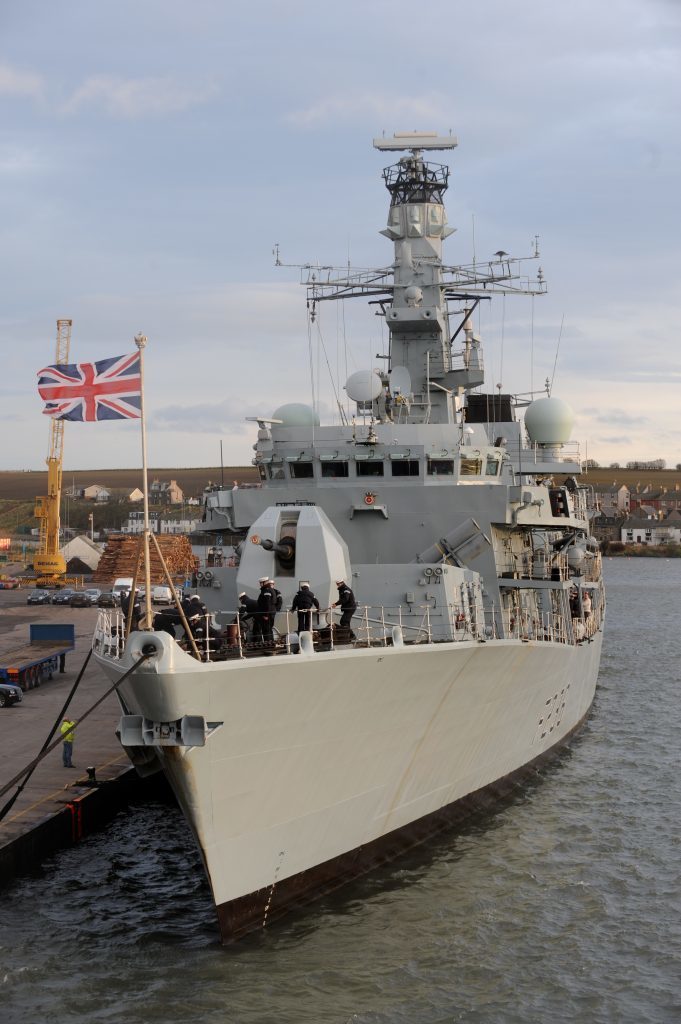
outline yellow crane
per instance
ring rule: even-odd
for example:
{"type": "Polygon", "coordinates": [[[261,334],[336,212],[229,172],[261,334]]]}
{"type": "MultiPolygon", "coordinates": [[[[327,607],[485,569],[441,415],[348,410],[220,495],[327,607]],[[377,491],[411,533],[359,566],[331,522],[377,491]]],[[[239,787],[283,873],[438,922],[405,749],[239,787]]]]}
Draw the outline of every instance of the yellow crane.
{"type": "MultiPolygon", "coordinates": [[[[60,533],[60,513],[64,433],[64,421],[52,418],[50,422],[49,453],[46,462],[48,468],[47,495],[36,498],[34,513],[39,522],[40,531],[39,540],[39,550],[34,559],[34,569],[37,576],[36,584],[42,586],[59,585],[65,582],[66,562],[59,549],[60,533]]],[[[56,365],[68,363],[72,323],[71,319],[57,319],[56,365]]]]}

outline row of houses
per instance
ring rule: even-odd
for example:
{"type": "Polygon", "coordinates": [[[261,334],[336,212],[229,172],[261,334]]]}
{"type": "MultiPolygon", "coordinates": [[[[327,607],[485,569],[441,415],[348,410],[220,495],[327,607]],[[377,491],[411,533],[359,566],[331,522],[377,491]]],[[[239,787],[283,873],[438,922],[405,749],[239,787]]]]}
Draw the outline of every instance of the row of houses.
{"type": "Polygon", "coordinates": [[[681,510],[673,509],[662,518],[654,512],[650,515],[640,512],[632,516],[607,516],[603,513],[596,513],[592,520],[592,530],[598,541],[620,541],[626,544],[639,544],[656,545],[672,543],[681,543],[681,510]]]}
{"type": "MultiPolygon", "coordinates": [[[[129,491],[123,488],[107,488],[98,484],[92,484],[82,488],[70,488],[66,493],[71,497],[76,497],[95,502],[108,502],[112,500],[120,500],[134,503],[143,501],[143,491],[137,487],[129,491]]],[[[183,492],[175,480],[167,481],[154,480],[149,489],[149,498],[151,503],[157,505],[175,505],[182,504],[185,500],[183,492]]],[[[198,499],[188,498],[187,503],[191,504],[198,503],[198,499]]]]}
{"type": "Polygon", "coordinates": [[[677,483],[673,489],[663,488],[657,490],[648,485],[642,488],[632,490],[625,485],[614,482],[612,485],[594,485],[593,490],[594,505],[597,511],[608,517],[624,517],[637,512],[644,518],[651,516],[663,519],[670,511],[681,511],[681,486],[677,483]]]}
{"type": "Polygon", "coordinates": [[[681,511],[674,510],[664,520],[653,517],[640,518],[630,517],[620,523],[620,539],[623,543],[653,546],[667,544],[681,544],[681,511]]]}
{"type": "MultiPolygon", "coordinates": [[[[171,534],[176,535],[189,534],[196,530],[200,521],[199,517],[192,519],[163,520],[158,513],[151,512],[148,517],[151,531],[158,534],[171,534]]],[[[131,512],[127,520],[122,526],[119,532],[126,534],[142,534],[144,527],[144,512],[131,512]]]]}

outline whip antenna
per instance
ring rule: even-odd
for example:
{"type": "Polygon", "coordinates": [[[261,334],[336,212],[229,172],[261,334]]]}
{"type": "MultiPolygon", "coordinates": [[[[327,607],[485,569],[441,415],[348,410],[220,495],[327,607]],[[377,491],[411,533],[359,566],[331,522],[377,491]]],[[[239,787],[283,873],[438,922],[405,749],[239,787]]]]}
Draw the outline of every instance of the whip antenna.
{"type": "Polygon", "coordinates": [[[557,363],[560,346],[562,335],[564,323],[564,313],[561,320],[561,323],[558,340],[557,344],[553,370],[549,390],[549,397],[551,396],[556,370],[557,363]]]}

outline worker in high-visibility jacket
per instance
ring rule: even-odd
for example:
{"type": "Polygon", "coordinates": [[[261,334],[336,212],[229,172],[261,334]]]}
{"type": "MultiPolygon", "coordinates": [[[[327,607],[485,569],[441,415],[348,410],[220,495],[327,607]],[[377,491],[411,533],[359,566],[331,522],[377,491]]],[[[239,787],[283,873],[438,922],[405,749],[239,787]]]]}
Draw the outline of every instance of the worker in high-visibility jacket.
{"type": "Polygon", "coordinates": [[[73,748],[76,720],[72,720],[65,716],[60,727],[60,731],[63,738],[63,766],[67,768],[73,768],[72,759],[73,748]]]}

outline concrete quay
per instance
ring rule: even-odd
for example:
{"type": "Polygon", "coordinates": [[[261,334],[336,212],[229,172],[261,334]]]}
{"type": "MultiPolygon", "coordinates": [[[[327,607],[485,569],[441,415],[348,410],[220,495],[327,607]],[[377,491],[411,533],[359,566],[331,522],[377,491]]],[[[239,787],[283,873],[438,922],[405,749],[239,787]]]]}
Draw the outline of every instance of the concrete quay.
{"type": "MultiPolygon", "coordinates": [[[[114,733],[121,713],[116,697],[113,693],[76,729],[73,753],[74,769],[63,768],[61,743],[38,765],[23,791],[0,824],[0,885],[33,868],[57,849],[73,844],[111,818],[141,785],[114,733]],[[87,769],[90,765],[96,769],[97,788],[88,783],[87,769]]],[[[29,622],[74,622],[76,629],[76,650],[66,658],[66,672],[24,693],[21,704],[0,709],[0,787],[4,785],[37,756],[67,696],[88,653],[98,610],[53,606],[26,606],[27,590],[0,591],[0,643],[21,642],[28,634],[29,622]]],[[[77,720],[111,685],[91,659],[66,715],[77,720]]],[[[0,799],[1,808],[17,789],[13,788],[0,799]]]]}

